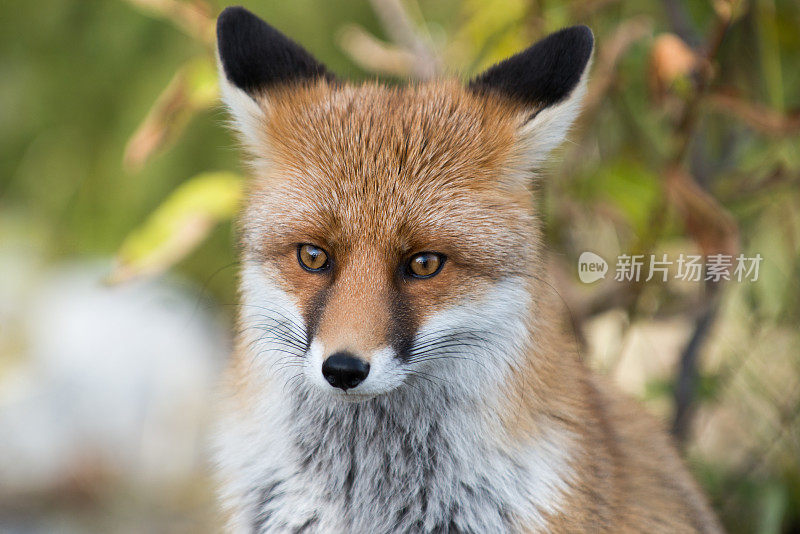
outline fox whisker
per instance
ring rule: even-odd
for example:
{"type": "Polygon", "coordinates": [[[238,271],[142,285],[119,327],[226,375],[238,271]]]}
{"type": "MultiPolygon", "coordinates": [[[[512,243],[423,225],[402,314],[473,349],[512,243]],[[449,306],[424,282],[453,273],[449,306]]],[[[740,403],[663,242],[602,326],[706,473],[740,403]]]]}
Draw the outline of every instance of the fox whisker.
{"type": "Polygon", "coordinates": [[[483,363],[476,359],[465,356],[463,353],[436,353],[432,356],[425,356],[409,360],[409,363],[421,363],[444,359],[463,360],[470,361],[477,364],[485,369],[487,368],[483,363]]]}
{"type": "Polygon", "coordinates": [[[301,371],[300,373],[296,374],[288,379],[283,385],[282,390],[285,394],[286,392],[286,387],[293,384],[298,384],[294,381],[303,376],[303,374],[301,371]]]}
{"type": "Polygon", "coordinates": [[[271,313],[269,314],[255,314],[251,316],[255,319],[264,319],[270,321],[265,324],[273,323],[282,325],[298,337],[304,337],[308,335],[304,327],[293,318],[277,310],[272,310],[261,307],[257,307],[271,313]]]}

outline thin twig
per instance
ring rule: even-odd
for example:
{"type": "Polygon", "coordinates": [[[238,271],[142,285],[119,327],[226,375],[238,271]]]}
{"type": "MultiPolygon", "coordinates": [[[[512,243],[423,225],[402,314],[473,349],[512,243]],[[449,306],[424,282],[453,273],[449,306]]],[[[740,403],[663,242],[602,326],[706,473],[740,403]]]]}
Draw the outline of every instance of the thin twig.
{"type": "Polygon", "coordinates": [[[663,0],[663,4],[673,32],[679,36],[687,43],[692,46],[697,46],[701,42],[701,38],[695,29],[691,24],[689,16],[684,7],[683,3],[677,0],[663,0]]]}
{"type": "MultiPolygon", "coordinates": [[[[699,377],[698,364],[700,356],[700,350],[707,338],[718,312],[719,297],[712,297],[702,312],[698,317],[689,341],[681,355],[674,390],[674,413],[672,429],[672,433],[679,443],[684,444],[688,436],[691,420],[694,413],[694,400],[699,377]]],[[[717,294],[717,285],[708,287],[709,292],[717,294]]]]}
{"type": "Polygon", "coordinates": [[[369,0],[387,35],[394,43],[411,52],[416,58],[413,74],[418,79],[427,80],[436,76],[440,70],[440,65],[430,43],[425,40],[416,29],[407,12],[400,0],[369,0]]]}

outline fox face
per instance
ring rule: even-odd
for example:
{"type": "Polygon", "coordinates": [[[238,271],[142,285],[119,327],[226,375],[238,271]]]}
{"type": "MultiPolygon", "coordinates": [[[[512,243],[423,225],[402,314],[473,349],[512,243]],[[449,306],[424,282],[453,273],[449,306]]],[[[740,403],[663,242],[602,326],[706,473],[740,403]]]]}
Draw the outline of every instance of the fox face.
{"type": "Polygon", "coordinates": [[[222,14],[218,28],[222,91],[251,160],[253,177],[242,222],[243,254],[241,328],[255,358],[241,364],[243,381],[274,381],[336,401],[361,401],[397,390],[446,387],[471,395],[498,382],[535,341],[537,290],[543,268],[537,211],[532,192],[532,173],[563,138],[578,110],[592,47],[591,33],[585,28],[566,29],[494,67],[466,85],[453,81],[439,81],[394,88],[375,83],[352,85],[340,82],[304,50],[240,7],[222,14]],[[456,363],[468,362],[469,378],[448,380],[456,363]]]}

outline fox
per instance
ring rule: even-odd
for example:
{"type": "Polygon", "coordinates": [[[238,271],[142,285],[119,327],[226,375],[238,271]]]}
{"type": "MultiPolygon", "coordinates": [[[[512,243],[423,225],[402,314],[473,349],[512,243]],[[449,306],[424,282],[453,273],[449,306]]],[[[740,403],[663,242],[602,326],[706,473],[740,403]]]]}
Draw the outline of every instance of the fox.
{"type": "Polygon", "coordinates": [[[374,80],[355,84],[339,78],[301,46],[244,8],[228,7],[217,18],[217,53],[221,93],[244,153],[248,171],[247,194],[238,223],[241,236],[238,321],[235,345],[217,408],[214,460],[220,506],[228,531],[260,533],[655,533],[722,532],[720,523],[659,422],[588,369],[550,280],[538,193],[548,155],[563,142],[580,111],[595,41],[588,26],[568,27],[550,35],[465,82],[448,78],[391,85],[374,80]]]}

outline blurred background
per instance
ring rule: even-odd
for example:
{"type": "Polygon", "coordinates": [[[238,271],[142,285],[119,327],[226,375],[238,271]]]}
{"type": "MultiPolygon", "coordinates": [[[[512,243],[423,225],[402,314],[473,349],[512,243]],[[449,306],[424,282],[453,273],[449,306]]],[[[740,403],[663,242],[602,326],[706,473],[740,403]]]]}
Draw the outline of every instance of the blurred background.
{"type": "MultiPolygon", "coordinates": [[[[584,115],[542,181],[542,205],[557,286],[587,361],[661,417],[684,449],[692,469],[730,532],[800,532],[800,53],[800,4],[795,0],[575,0],[371,0],[346,2],[261,0],[241,3],[301,43],[334,71],[355,81],[378,77],[388,83],[459,73],[464,78],[563,26],[582,23],[594,29],[597,45],[584,115]],[[756,280],[682,281],[672,264],[667,279],[614,281],[617,257],[623,254],[676,258],[683,254],[763,257],[756,280]],[[587,285],[578,278],[578,257],[588,250],[609,262],[606,278],[587,285]]],[[[218,532],[208,471],[206,438],[216,379],[226,360],[235,301],[236,234],[233,222],[243,185],[238,152],[217,99],[213,49],[214,19],[225,3],[196,0],[8,0],[0,24],[0,532],[218,532]]]]}

